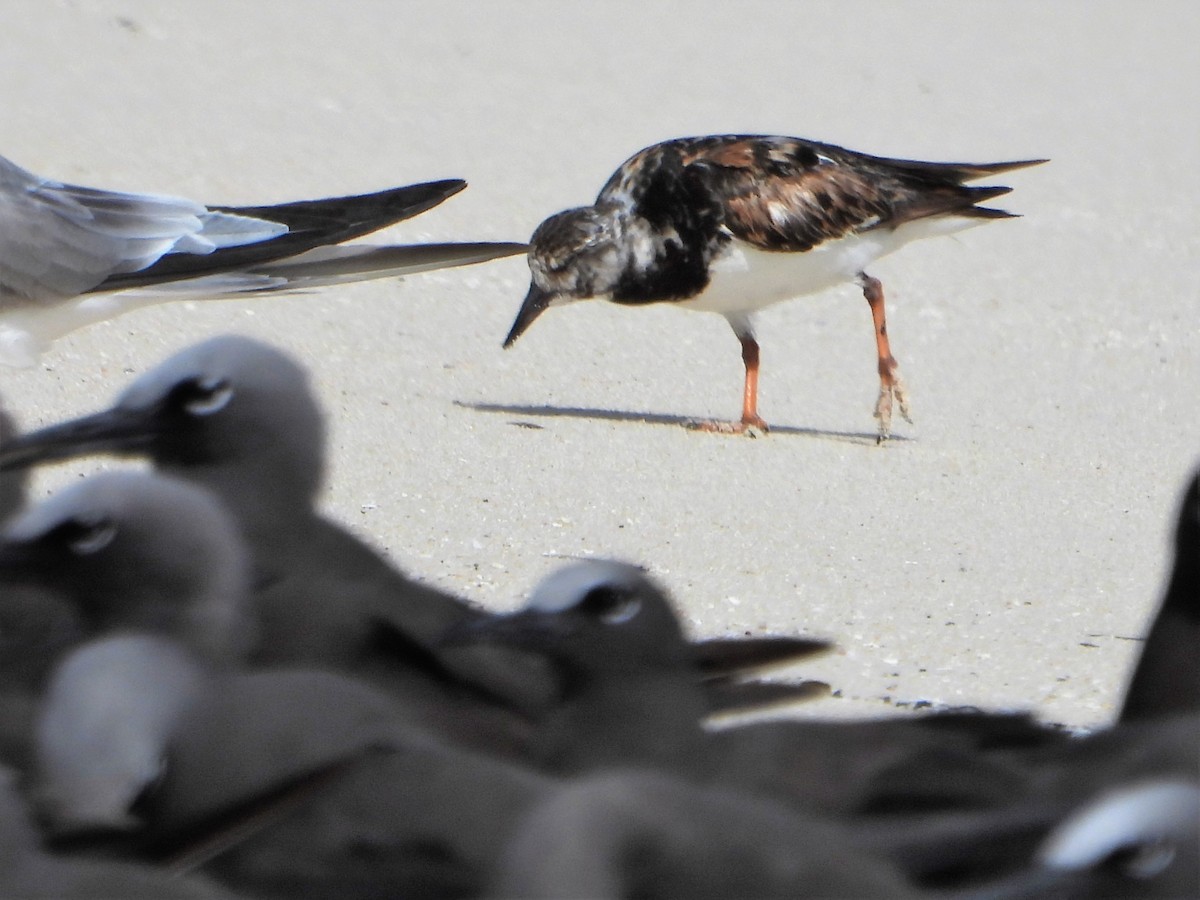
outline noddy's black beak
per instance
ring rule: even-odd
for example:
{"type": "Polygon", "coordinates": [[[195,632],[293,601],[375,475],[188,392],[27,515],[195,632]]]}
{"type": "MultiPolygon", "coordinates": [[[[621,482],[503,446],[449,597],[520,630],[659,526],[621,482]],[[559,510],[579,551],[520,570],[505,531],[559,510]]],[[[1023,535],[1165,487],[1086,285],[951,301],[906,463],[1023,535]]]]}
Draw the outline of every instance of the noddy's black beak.
{"type": "Polygon", "coordinates": [[[130,452],[149,445],[156,436],[152,415],[144,411],[132,411],[116,407],[109,410],[83,417],[17,436],[0,444],[0,472],[31,467],[39,463],[69,459],[92,454],[130,452]]]}
{"type": "Polygon", "coordinates": [[[553,295],[541,289],[535,284],[531,284],[528,293],[504,342],[503,347],[508,348],[523,334],[538,316],[550,305],[553,295]]]}
{"type": "Polygon", "coordinates": [[[770,668],[786,666],[830,651],[836,646],[831,642],[820,638],[770,636],[764,637],[712,638],[691,642],[690,646],[693,662],[703,678],[717,679],[737,676],[770,668]]]}

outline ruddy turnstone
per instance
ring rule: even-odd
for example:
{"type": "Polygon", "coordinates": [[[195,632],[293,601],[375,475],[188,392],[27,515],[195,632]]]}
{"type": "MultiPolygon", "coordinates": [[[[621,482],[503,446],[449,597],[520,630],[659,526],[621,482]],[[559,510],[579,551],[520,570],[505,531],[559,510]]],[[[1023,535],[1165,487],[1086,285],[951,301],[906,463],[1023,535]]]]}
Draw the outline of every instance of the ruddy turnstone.
{"type": "Polygon", "coordinates": [[[966,187],[963,182],[1045,162],[1041,159],[982,164],[940,163],[882,158],[793,137],[729,135],[673,139],[641,150],[615,171],[593,205],[565,211],[546,219],[534,232],[527,257],[532,275],[530,289],[503,346],[509,347],[548,306],[595,297],[633,306],[667,301],[682,308],[719,313],[727,319],[741,343],[745,374],[742,420],[731,423],[701,422],[704,429],[739,432],[768,427],[757,411],[759,348],[752,326],[752,314],[769,305],[850,281],[858,282],[870,306],[877,344],[880,391],[875,410],[881,442],[890,434],[893,405],[910,421],[908,395],[889,345],[882,285],[864,271],[868,264],[912,240],[955,232],[988,219],[1012,217],[1013,213],[976,205],[1012,190],[1005,186],[966,187]]]}
{"type": "Polygon", "coordinates": [[[215,298],[290,291],[479,262],[524,251],[524,245],[512,243],[464,243],[409,245],[342,244],[428,210],[466,187],[466,181],[453,179],[395,188],[369,194],[253,207],[212,206],[176,197],[108,191],[67,184],[36,176],[0,156],[0,364],[30,366],[48,343],[68,332],[137,307],[174,300],[215,298]]]}

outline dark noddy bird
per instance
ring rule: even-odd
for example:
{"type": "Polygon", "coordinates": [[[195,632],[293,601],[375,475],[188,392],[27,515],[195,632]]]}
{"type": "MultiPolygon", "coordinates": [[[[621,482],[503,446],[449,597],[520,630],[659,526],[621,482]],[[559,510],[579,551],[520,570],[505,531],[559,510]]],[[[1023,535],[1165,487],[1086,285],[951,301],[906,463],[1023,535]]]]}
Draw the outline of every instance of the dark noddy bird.
{"type": "Polygon", "coordinates": [[[0,770],[0,896],[28,900],[106,900],[110,898],[147,898],[153,900],[233,900],[236,896],[199,876],[182,877],[147,866],[111,861],[77,859],[52,855],[43,849],[41,839],[16,788],[16,774],[7,770],[0,770]]]}
{"type": "Polygon", "coordinates": [[[1075,897],[1177,897],[1200,896],[1200,782],[1160,779],[1116,787],[1104,793],[1058,825],[1041,847],[1037,859],[1046,870],[1071,874],[1072,889],[1061,893],[1075,897]]]}
{"type": "Polygon", "coordinates": [[[1103,790],[1062,818],[1042,841],[1028,868],[996,883],[963,892],[960,900],[1036,900],[1051,897],[1061,900],[1098,900],[1102,898],[1183,898],[1200,896],[1200,782],[1174,779],[1151,779],[1116,785],[1103,790]]]}
{"type": "Polygon", "coordinates": [[[232,887],[257,896],[354,897],[381,896],[431,897],[477,895],[519,815],[558,786],[556,782],[496,758],[439,741],[396,717],[393,698],[356,679],[332,671],[289,669],[236,672],[212,670],[178,642],[164,635],[122,632],[99,638],[75,649],[60,665],[47,693],[38,728],[38,762],[34,794],[56,848],[87,847],[81,840],[103,834],[125,836],[124,851],[136,858],[155,860],[176,872],[201,869],[232,887]]]}
{"type": "Polygon", "coordinates": [[[6,628],[0,639],[5,655],[0,662],[0,702],[6,712],[0,730],[4,737],[0,750],[9,763],[24,768],[28,763],[28,745],[33,707],[51,668],[70,648],[92,634],[114,628],[142,628],[170,633],[216,664],[231,665],[243,659],[254,641],[254,624],[248,610],[249,565],[235,524],[209,493],[173,478],[129,471],[104,473],[77,483],[14,517],[0,533],[0,621],[6,628]]]}
{"type": "Polygon", "coordinates": [[[772,897],[903,897],[948,900],[1014,900],[1197,896],[1200,847],[1200,783],[1174,780],[1140,782],[1105,791],[1056,821],[1043,810],[1007,809],[985,815],[932,817],[927,822],[892,824],[890,828],[862,827],[860,821],[803,816],[785,805],[723,786],[701,786],[661,772],[615,770],[578,779],[531,808],[518,822],[490,885],[489,898],[681,898],[772,897]],[[965,848],[1005,842],[1035,822],[1054,824],[1033,852],[1011,854],[1008,873],[975,873],[966,886],[936,888],[911,882],[904,873],[914,857],[953,859],[965,848]]]}
{"type": "Polygon", "coordinates": [[[255,622],[247,598],[250,575],[249,561],[235,523],[212,494],[177,478],[137,471],[109,471],[77,482],[18,516],[0,533],[0,574],[41,583],[76,607],[88,631],[98,633],[120,628],[148,630],[170,634],[213,663],[228,666],[240,663],[256,643],[255,622]]]}
{"type": "Polygon", "coordinates": [[[78,328],[140,306],[180,299],[216,298],[293,290],[476,263],[524,251],[522,243],[479,243],[412,245],[340,245],[432,208],[467,186],[463,180],[453,179],[390,189],[370,194],[260,206],[217,206],[169,196],[124,193],[66,184],[37,176],[0,157],[0,364],[31,365],[50,341],[78,328]]]}
{"type": "Polygon", "coordinates": [[[656,900],[749,897],[761,898],[908,897],[916,894],[895,866],[855,845],[851,829],[802,817],[786,806],[724,787],[703,787],[659,771],[613,771],[582,778],[538,804],[521,819],[497,869],[487,896],[498,898],[544,898],[585,897],[599,900],[635,897],[656,900]]]}
{"type": "MultiPolygon", "coordinates": [[[[65,600],[34,580],[24,579],[11,573],[0,572],[0,703],[6,703],[16,693],[38,690],[58,650],[72,643],[83,634],[76,613],[65,600]]],[[[0,472],[0,529],[26,507],[28,473],[23,471],[0,472]]],[[[15,423],[7,411],[0,407],[0,448],[18,433],[15,423]]],[[[0,732],[8,721],[7,717],[0,717],[0,732]]]]}
{"type": "MultiPolygon", "coordinates": [[[[185,349],[133,382],[106,411],[21,436],[0,444],[0,471],[91,453],[142,455],[152,460],[156,468],[213,492],[235,517],[252,557],[254,607],[262,637],[253,653],[253,663],[333,666],[370,675],[400,694],[428,723],[472,741],[519,747],[525,731],[524,716],[538,711],[554,696],[553,680],[540,661],[497,646],[448,646],[439,641],[447,628],[483,617],[483,613],[460,599],[407,578],[377,552],[319,513],[316,502],[325,467],[325,424],[304,369],[284,353],[247,337],[221,336],[185,349]]],[[[713,640],[699,645],[697,657],[718,709],[778,698],[778,687],[729,686],[731,675],[807,652],[810,645],[788,640],[743,642],[713,640]]]]}
{"type": "Polygon", "coordinates": [[[825,640],[794,637],[750,640],[722,639],[689,643],[668,598],[641,568],[625,563],[591,559],[560,568],[538,585],[522,611],[465,624],[447,633],[448,642],[499,642],[527,650],[552,661],[559,692],[556,703],[538,720],[531,748],[532,756],[553,771],[576,773],[607,765],[661,765],[672,768],[685,759],[696,765],[703,758],[704,720],[709,714],[757,706],[759,691],[764,702],[806,699],[829,688],[818,681],[774,688],[736,681],[737,676],[771,663],[790,662],[827,651],[832,646],[825,640]],[[730,702],[726,706],[720,699],[728,686],[730,702]]]}
{"type": "Polygon", "coordinates": [[[1200,710],[1200,474],[1194,476],[1185,489],[1175,533],[1175,555],[1173,567],[1160,607],[1150,629],[1134,672],[1128,686],[1119,718],[1123,721],[1133,721],[1190,710],[1200,710]]]}
{"type": "Polygon", "coordinates": [[[317,499],[325,468],[325,424],[304,369],[281,351],[243,336],[220,336],[185,349],[131,383],[109,410],[16,438],[0,449],[2,469],[93,453],[147,456],[158,470],[212,491],[233,515],[252,556],[254,605],[262,636],[253,653],[253,663],[332,666],[372,675],[403,694],[413,710],[467,738],[513,742],[521,728],[507,707],[536,708],[547,696],[537,661],[500,647],[444,648],[437,641],[448,627],[484,615],[461,599],[409,579],[372,548],[318,512],[317,499]],[[490,733],[482,718],[486,706],[497,707],[490,733]],[[453,709],[457,699],[472,710],[474,717],[453,709]]]}
{"type": "Polygon", "coordinates": [[[352,884],[395,886],[398,895],[443,896],[445,885],[478,884],[501,843],[504,824],[537,798],[549,780],[502,761],[445,745],[409,723],[411,715],[394,696],[337,672],[276,667],[248,673],[238,668],[254,630],[245,596],[249,571],[237,527],[209,492],[171,476],[141,471],[110,471],[77,483],[18,516],[0,538],[0,569],[44,578],[78,605],[95,637],[68,651],[53,670],[34,726],[34,795],[56,847],[69,850],[89,835],[124,834],[122,846],[140,858],[187,857],[195,866],[212,857],[258,891],[354,896],[352,884]]]}
{"type": "MultiPolygon", "coordinates": [[[[29,579],[0,570],[0,763],[22,770],[28,765],[28,743],[34,706],[50,670],[59,656],[85,636],[85,630],[79,613],[67,599],[51,590],[37,578],[29,579]]],[[[0,529],[26,506],[28,472],[15,471],[0,474],[0,529]]],[[[13,418],[0,407],[0,447],[18,433],[13,418]]]]}
{"type": "MultiPolygon", "coordinates": [[[[8,520],[26,506],[28,473],[20,471],[0,472],[0,524],[8,520]]],[[[0,447],[4,446],[18,434],[18,428],[13,418],[0,400],[0,447]]]]}
{"type": "Polygon", "coordinates": [[[575,774],[613,767],[648,766],[779,797],[802,808],[828,814],[896,814],[934,809],[985,808],[1010,801],[1025,783],[1003,750],[1061,744],[1067,738],[1024,717],[963,712],[862,722],[778,721],[711,730],[704,727],[708,705],[693,672],[691,652],[667,595],[637,567],[610,561],[591,560],[564,567],[538,586],[524,610],[457,629],[455,640],[498,640],[534,650],[555,662],[564,694],[537,723],[530,744],[530,756],[552,772],[575,774]]]}
{"type": "Polygon", "coordinates": [[[531,746],[532,757],[553,772],[578,773],[604,766],[658,765],[673,769],[685,760],[701,760],[704,735],[701,724],[709,708],[698,683],[691,648],[664,593],[639,567],[606,560],[587,560],[565,566],[548,576],[533,592],[523,610],[458,628],[448,636],[455,641],[503,642],[535,652],[553,662],[561,694],[551,710],[540,718],[531,746]]]}
{"type": "Polygon", "coordinates": [[[314,883],[332,897],[353,883],[398,885],[397,894],[421,894],[421,885],[479,884],[502,839],[503,824],[536,798],[548,780],[515,766],[444,745],[408,723],[411,715],[395,697],[337,672],[276,667],[247,673],[238,667],[255,632],[246,598],[249,570],[236,525],[210,493],[177,478],[144,471],[109,471],[78,482],[18,516],[0,537],[0,571],[40,577],[79,606],[94,637],[65,653],[50,677],[34,727],[34,788],[41,817],[60,848],[100,833],[126,834],[135,855],[205,860],[215,855],[246,884],[287,894],[314,883]],[[379,853],[378,865],[364,864],[363,853],[379,853]]]}

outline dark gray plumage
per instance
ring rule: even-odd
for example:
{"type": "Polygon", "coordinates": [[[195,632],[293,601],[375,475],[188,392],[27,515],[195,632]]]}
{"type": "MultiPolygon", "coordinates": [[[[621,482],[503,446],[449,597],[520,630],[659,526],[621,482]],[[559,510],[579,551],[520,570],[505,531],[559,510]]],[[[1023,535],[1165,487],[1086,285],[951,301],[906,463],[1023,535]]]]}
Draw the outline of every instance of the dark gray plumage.
{"type": "MultiPolygon", "coordinates": [[[[36,578],[27,578],[0,568],[0,763],[22,769],[28,764],[28,744],[34,705],[48,673],[61,653],[82,638],[85,632],[79,613],[69,601],[36,578]]],[[[0,528],[24,509],[26,502],[26,471],[0,473],[0,528]]],[[[15,421],[0,407],[0,448],[17,434],[15,421]]]]}
{"type": "Polygon", "coordinates": [[[674,767],[687,760],[702,761],[704,736],[701,724],[708,708],[692,664],[691,650],[666,597],[644,572],[633,566],[612,561],[590,560],[562,567],[537,586],[523,610],[456,630],[454,639],[505,643],[532,651],[553,661],[561,692],[555,705],[541,717],[530,746],[533,757],[552,771],[578,773],[602,766],[655,765],[674,767]]]}
{"type": "Polygon", "coordinates": [[[1138,662],[1129,682],[1120,716],[1122,722],[1200,709],[1200,475],[1195,475],[1184,489],[1175,534],[1173,567],[1158,611],[1151,625],[1138,662]]]}
{"type": "Polygon", "coordinates": [[[125,633],[97,639],[74,650],[55,676],[40,722],[36,798],[57,839],[104,832],[124,834],[127,852],[164,861],[173,870],[203,869],[236,889],[260,896],[353,897],[379,896],[436,897],[477,893],[518,816],[557,786],[550,780],[494,758],[446,744],[400,720],[391,697],[345,675],[328,671],[281,669],[244,673],[212,671],[170,637],[125,633]]]}
{"type": "Polygon", "coordinates": [[[1200,896],[1200,783],[1185,780],[1151,779],[1115,784],[1101,789],[1054,825],[1024,869],[994,883],[962,893],[961,900],[1037,900],[1051,897],[1057,900],[1099,900],[1103,898],[1182,898],[1200,896]]]}
{"type": "Polygon", "coordinates": [[[460,629],[461,639],[496,640],[535,650],[554,661],[564,691],[558,702],[539,722],[530,743],[532,756],[553,771],[577,773],[613,766],[653,765],[705,780],[751,788],[824,812],[866,811],[881,804],[903,808],[985,804],[1010,798],[1014,779],[1004,761],[992,762],[976,752],[987,742],[1003,745],[1060,740],[1023,717],[947,716],[866,722],[781,721],[744,725],[714,731],[704,728],[708,705],[694,673],[692,650],[682,632],[668,596],[646,574],[632,565],[591,559],[562,568],[538,586],[524,610],[460,629]]]}
{"type": "Polygon", "coordinates": [[[140,629],[170,634],[203,657],[222,664],[239,663],[255,644],[256,626],[247,602],[250,567],[236,524],[212,494],[178,479],[133,470],[101,473],[71,485],[12,520],[0,537],[0,573],[37,582],[73,603],[89,630],[140,629]]]}
{"type": "Polygon", "coordinates": [[[1,753],[7,762],[24,769],[28,764],[33,709],[48,674],[61,656],[90,634],[121,628],[139,628],[172,635],[215,664],[232,665],[241,661],[255,641],[256,628],[247,606],[249,567],[235,524],[209,493],[175,479],[138,472],[108,472],[71,485],[48,500],[17,515],[0,533],[0,619],[3,656],[0,662],[1,753]]]}
{"type": "Polygon", "coordinates": [[[157,471],[172,474],[214,493],[232,513],[252,556],[254,605],[262,636],[252,653],[254,663],[334,666],[373,677],[403,697],[413,712],[465,739],[518,746],[523,725],[508,707],[535,707],[547,697],[537,662],[497,648],[442,648],[437,640],[448,627],[483,615],[460,599],[407,578],[377,552],[319,513],[316,506],[325,466],[324,421],[303,368],[284,353],[247,337],[221,336],[184,349],[132,383],[109,410],[19,437],[0,450],[0,468],[10,469],[43,460],[97,453],[140,454],[152,460],[157,471]]]}
{"type": "Polygon", "coordinates": [[[0,896],[35,900],[106,900],[110,898],[147,898],[153,900],[233,900],[235,895],[206,880],[195,876],[183,877],[156,870],[149,866],[111,861],[79,859],[51,855],[43,849],[41,839],[16,788],[14,772],[0,769],[0,896]]]}
{"type": "Polygon", "coordinates": [[[800,817],[786,806],[724,787],[703,787],[657,771],[614,771],[580,779],[539,804],[522,818],[494,876],[489,896],[508,898],[644,898],[654,900],[748,897],[878,897],[897,898],[916,895],[897,868],[856,846],[851,828],[800,817]]]}

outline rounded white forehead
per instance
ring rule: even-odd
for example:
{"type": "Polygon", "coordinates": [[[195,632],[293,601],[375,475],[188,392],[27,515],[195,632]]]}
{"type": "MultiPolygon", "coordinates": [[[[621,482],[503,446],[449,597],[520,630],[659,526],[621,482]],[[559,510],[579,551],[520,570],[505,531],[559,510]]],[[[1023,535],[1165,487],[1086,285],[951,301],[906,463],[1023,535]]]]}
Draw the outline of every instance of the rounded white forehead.
{"type": "Polygon", "coordinates": [[[139,470],[112,470],[98,473],[70,485],[18,516],[6,529],[8,538],[23,540],[33,539],[69,519],[108,518],[112,517],[131,520],[145,520],[157,513],[168,515],[174,520],[186,524],[196,522],[201,516],[205,525],[221,516],[214,501],[204,491],[173,478],[139,470]]]}
{"type": "Polygon", "coordinates": [[[630,564],[607,560],[587,560],[568,565],[556,571],[547,577],[535,588],[528,601],[526,608],[543,612],[562,612],[575,606],[589,593],[599,587],[612,587],[628,589],[638,589],[646,584],[646,576],[642,570],[630,564]]]}
{"type": "Polygon", "coordinates": [[[1043,844],[1039,856],[1044,865],[1054,868],[1073,870],[1094,865],[1121,847],[1144,840],[1165,837],[1194,840],[1200,827],[1200,785],[1183,780],[1162,780],[1116,789],[1064,821],[1043,844]]]}
{"type": "Polygon", "coordinates": [[[242,389],[248,384],[278,389],[280,385],[299,391],[307,390],[307,376],[303,368],[283,351],[257,340],[236,334],[227,334],[214,337],[180,350],[134,380],[117,398],[117,405],[136,408],[154,403],[181,381],[192,379],[234,379],[242,389]]]}

